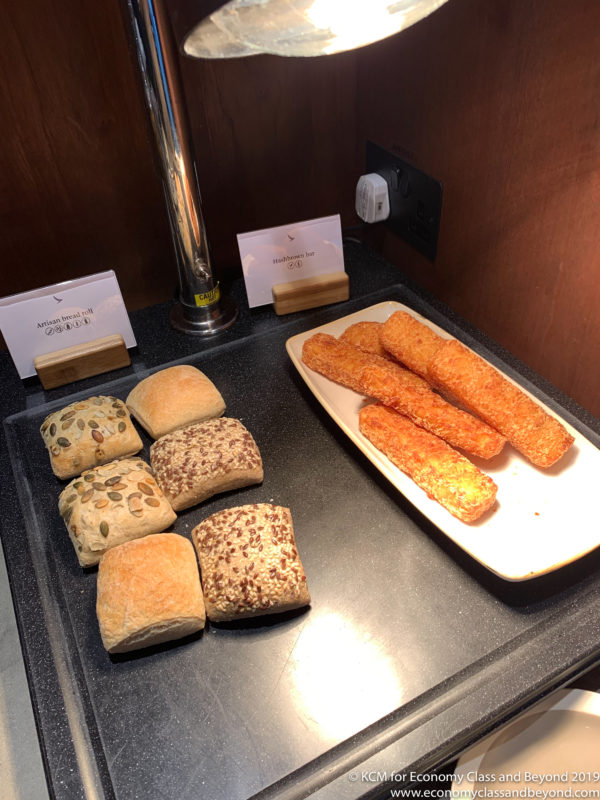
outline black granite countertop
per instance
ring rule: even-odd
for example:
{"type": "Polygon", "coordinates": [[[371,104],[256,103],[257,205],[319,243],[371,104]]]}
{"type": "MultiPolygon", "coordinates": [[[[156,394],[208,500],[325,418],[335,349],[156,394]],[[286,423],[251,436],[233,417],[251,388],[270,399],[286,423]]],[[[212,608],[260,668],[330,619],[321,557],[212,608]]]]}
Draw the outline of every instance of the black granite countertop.
{"type": "MultiPolygon", "coordinates": [[[[262,721],[255,714],[256,696],[248,708],[254,730],[239,742],[250,750],[228,749],[220,726],[231,712],[213,687],[209,691],[220,721],[211,730],[219,744],[214,746],[213,764],[220,763],[220,775],[183,763],[184,789],[172,775],[154,775],[148,746],[148,760],[142,756],[139,730],[112,751],[117,723],[102,707],[109,677],[113,687],[127,674],[133,688],[149,661],[133,660],[125,664],[104,663],[90,644],[91,656],[70,654],[60,663],[65,627],[73,626],[67,644],[79,653],[83,635],[69,592],[81,591],[85,603],[88,589],[77,584],[65,588],[64,575],[47,574],[62,584],[59,590],[41,585],[39,563],[24,544],[23,517],[3,428],[0,455],[6,483],[2,498],[2,540],[50,791],[59,798],[134,796],[118,758],[123,748],[132,747],[126,773],[142,787],[140,798],[165,797],[166,786],[180,797],[235,800],[259,794],[261,798],[326,798],[384,797],[385,786],[356,785],[347,775],[359,765],[361,770],[433,770],[457,756],[472,741],[538,698],[588,670],[600,659],[600,559],[596,551],[579,563],[538,581],[535,586],[508,585],[473,563],[395,492],[338,432],[297,377],[282,350],[286,337],[345,315],[365,303],[382,301],[389,295],[414,307],[469,343],[475,343],[498,362],[512,369],[573,425],[600,442],[600,422],[458,317],[451,310],[407,281],[397,269],[354,240],[345,243],[346,268],[350,276],[350,302],[278,318],[270,307],[248,310],[241,280],[229,289],[241,312],[233,327],[210,339],[179,334],[168,325],[170,302],[130,314],[138,346],[132,353],[131,367],[50,391],[42,390],[36,380],[21,382],[7,353],[0,354],[3,417],[37,409],[76,393],[86,393],[113,381],[126,385],[150,369],[179,359],[209,364],[213,372],[223,365],[222,382],[235,387],[236,374],[251,375],[264,387],[265,397],[246,397],[250,416],[263,405],[278,423],[289,426],[289,440],[315,449],[315,465],[340,470],[341,487],[324,477],[323,486],[349,507],[355,484],[369,492],[367,503],[378,503],[374,523],[373,508],[351,509],[357,527],[388,526],[396,517],[406,535],[406,569],[422,566],[419,578],[402,573],[405,591],[413,593],[419,632],[414,664],[399,654],[406,670],[406,702],[347,739],[332,733],[327,747],[319,729],[319,747],[311,747],[312,728],[294,733],[305,744],[303,762],[282,756],[279,763],[274,753],[278,743],[261,730],[262,721]],[[428,602],[434,607],[437,579],[458,609],[461,595],[480,612],[482,630],[478,638],[471,630],[473,655],[463,662],[459,641],[450,647],[449,618],[440,607],[438,621],[432,621],[428,602]],[[432,625],[431,639],[439,642],[427,653],[418,650],[423,624],[432,625]],[[66,621],[58,625],[46,606],[49,597],[66,621]],[[272,752],[251,754],[253,742],[270,742],[272,752]],[[446,658],[457,663],[447,674],[438,667],[446,658]],[[293,391],[292,418],[286,418],[286,401],[293,391]],[[64,688],[73,679],[73,696],[64,688]]],[[[270,457],[281,466],[268,490],[298,492],[300,460],[291,474],[285,474],[286,460],[277,448],[270,457]]],[[[309,539],[328,501],[311,485],[311,513],[298,514],[309,539]]],[[[293,635],[295,620],[267,631],[273,642],[277,636],[293,635]]],[[[269,419],[254,423],[267,439],[269,419]]],[[[380,626],[396,648],[400,636],[380,626]]],[[[342,572],[349,585],[353,581],[351,563],[342,572]]],[[[165,670],[169,652],[155,656],[165,670]]],[[[281,696],[281,714],[290,712],[281,696]]],[[[143,722],[156,735],[147,715],[143,722]]],[[[123,715],[130,699],[123,695],[123,715]]],[[[185,717],[184,708],[169,713],[185,717]]]]}

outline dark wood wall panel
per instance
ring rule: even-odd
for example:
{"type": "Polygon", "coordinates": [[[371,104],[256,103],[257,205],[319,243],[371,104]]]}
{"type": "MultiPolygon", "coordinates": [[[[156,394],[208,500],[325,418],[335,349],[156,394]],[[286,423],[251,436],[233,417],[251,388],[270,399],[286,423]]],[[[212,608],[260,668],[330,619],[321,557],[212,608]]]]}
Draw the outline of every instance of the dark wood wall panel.
{"type": "Polygon", "coordinates": [[[356,137],[356,54],[348,53],[335,58],[291,59],[263,56],[219,62],[184,59],[182,65],[205,217],[216,269],[239,270],[239,256],[236,237],[237,233],[338,213],[346,226],[354,223],[354,188],[363,148],[358,148],[356,137]]]}
{"type": "Polygon", "coordinates": [[[392,235],[379,230],[376,234],[385,253],[433,292],[593,412],[600,414],[600,206],[600,5],[596,0],[575,0],[567,5],[557,0],[452,0],[429,18],[395,38],[363,51],[359,61],[359,126],[362,139],[369,138],[409,159],[445,184],[438,257],[433,265],[392,235]],[[373,75],[380,77],[375,91],[373,75]]]}
{"type": "Polygon", "coordinates": [[[0,149],[0,173],[2,177],[0,257],[2,265],[0,294],[4,295],[111,268],[116,270],[125,297],[131,309],[172,295],[175,283],[168,227],[165,220],[161,185],[155,168],[141,91],[129,50],[122,8],[116,0],[101,3],[40,0],[25,2],[14,0],[0,4],[0,68],[2,76],[0,115],[3,121],[3,140],[0,149]]]}
{"type": "MultiPolygon", "coordinates": [[[[4,75],[0,111],[7,133],[0,151],[2,194],[0,258],[3,266],[0,296],[108,268],[115,268],[127,306],[132,309],[173,296],[177,281],[159,174],[130,37],[124,0],[109,0],[105,3],[39,0],[27,4],[14,0],[0,6],[0,66],[4,75]]],[[[209,240],[218,277],[228,277],[241,271],[235,233],[340,212],[346,224],[353,222],[353,188],[356,172],[348,169],[360,156],[356,141],[356,56],[345,54],[336,59],[286,60],[264,56],[224,62],[202,62],[181,57],[209,240]]],[[[178,41],[192,25],[198,5],[187,0],[172,0],[168,5],[178,41]]]]}

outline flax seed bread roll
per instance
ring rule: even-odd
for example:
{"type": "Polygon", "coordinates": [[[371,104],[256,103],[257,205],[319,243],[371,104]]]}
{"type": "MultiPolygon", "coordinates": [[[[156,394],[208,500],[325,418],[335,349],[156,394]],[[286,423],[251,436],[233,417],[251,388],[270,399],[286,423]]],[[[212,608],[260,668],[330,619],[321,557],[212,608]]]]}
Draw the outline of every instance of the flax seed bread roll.
{"type": "Polygon", "coordinates": [[[137,384],[127,397],[126,404],[135,418],[148,432],[152,438],[157,439],[173,431],[207,419],[221,416],[225,410],[225,403],[218,389],[206,375],[192,365],[178,365],[154,373],[137,384]]]}
{"type": "Polygon", "coordinates": [[[495,503],[497,487],[493,480],[482,472],[465,457],[454,450],[444,441],[415,425],[407,418],[393,410],[379,404],[372,404],[359,411],[359,426],[362,433],[398,467],[432,498],[463,522],[474,522],[495,503]]]}
{"type": "Polygon", "coordinates": [[[213,621],[227,621],[267,614],[279,613],[308,605],[310,601],[305,575],[296,546],[290,509],[268,504],[252,504],[222,511],[212,515],[193,529],[192,538],[200,564],[207,617],[213,621]]]}
{"type": "Polygon", "coordinates": [[[538,467],[548,468],[564,455],[575,440],[557,419],[547,413],[541,406],[508,380],[496,369],[456,340],[448,340],[438,350],[428,364],[428,372],[434,382],[454,397],[464,406],[503,434],[513,446],[538,467]]]}
{"type": "Polygon", "coordinates": [[[156,483],[149,466],[139,458],[131,458],[112,462],[85,472],[67,485],[60,495],[58,505],[80,563],[84,567],[95,565],[107,550],[129,540],[166,530],[176,520],[176,515],[156,483]]]}
{"type": "Polygon", "coordinates": [[[96,610],[104,648],[111,653],[121,653],[147,647],[187,636],[202,629],[205,624],[205,612],[196,558],[192,544],[185,538],[173,533],[162,533],[127,542],[109,550],[103,557],[98,570],[96,610]]]}
{"type": "Polygon", "coordinates": [[[94,396],[82,401],[77,401],[47,416],[40,429],[45,444],[48,450],[53,471],[57,477],[64,479],[80,475],[85,469],[109,462],[115,459],[128,457],[140,451],[143,444],[131,421],[129,413],[124,403],[115,397],[107,396],[94,396]]]}
{"type": "Polygon", "coordinates": [[[262,482],[263,478],[263,467],[260,452],[252,436],[238,419],[219,417],[178,430],[159,439],[150,448],[151,463],[157,480],[169,502],[177,512],[197,504],[215,494],[262,482]]]}

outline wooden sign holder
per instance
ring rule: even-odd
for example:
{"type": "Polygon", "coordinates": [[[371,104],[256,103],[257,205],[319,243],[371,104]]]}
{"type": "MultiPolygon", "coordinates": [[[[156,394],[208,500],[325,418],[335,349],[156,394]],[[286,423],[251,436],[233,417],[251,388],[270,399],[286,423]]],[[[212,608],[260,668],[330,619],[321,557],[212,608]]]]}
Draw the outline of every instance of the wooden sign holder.
{"type": "Polygon", "coordinates": [[[274,285],[272,289],[275,313],[281,315],[342,301],[349,299],[349,279],[347,273],[340,271],[274,285]]]}
{"type": "Polygon", "coordinates": [[[123,338],[119,333],[108,336],[39,356],[34,359],[34,365],[43,387],[49,389],[126,366],[130,364],[131,360],[123,338]]]}

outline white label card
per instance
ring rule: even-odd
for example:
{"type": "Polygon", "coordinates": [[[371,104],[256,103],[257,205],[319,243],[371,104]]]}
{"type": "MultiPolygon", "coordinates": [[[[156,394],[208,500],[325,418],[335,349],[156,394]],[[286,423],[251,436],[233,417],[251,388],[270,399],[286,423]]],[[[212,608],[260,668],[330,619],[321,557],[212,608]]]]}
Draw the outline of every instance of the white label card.
{"type": "Polygon", "coordinates": [[[120,333],[123,337],[126,347],[134,347],[136,343],[114,270],[112,270],[0,299],[0,327],[20,377],[25,378],[37,374],[33,363],[35,357],[110,335],[120,333]]]}
{"type": "Polygon", "coordinates": [[[305,278],[344,270],[344,265],[340,215],[326,217],[237,235],[237,237],[249,305],[253,307],[273,303],[272,287],[277,284],[291,282],[305,278]]]}

